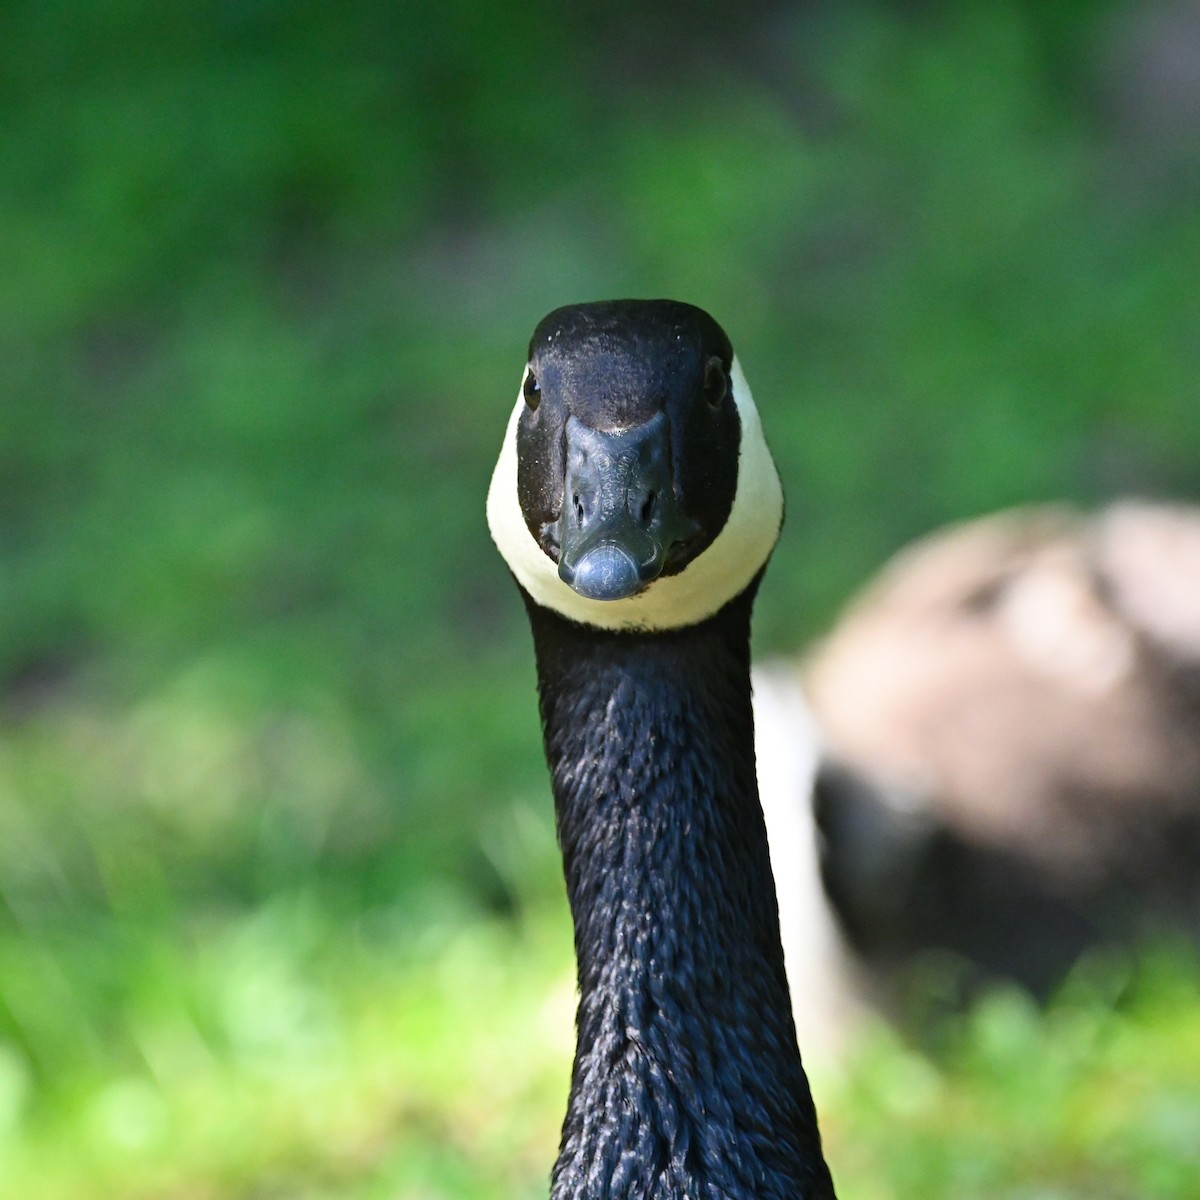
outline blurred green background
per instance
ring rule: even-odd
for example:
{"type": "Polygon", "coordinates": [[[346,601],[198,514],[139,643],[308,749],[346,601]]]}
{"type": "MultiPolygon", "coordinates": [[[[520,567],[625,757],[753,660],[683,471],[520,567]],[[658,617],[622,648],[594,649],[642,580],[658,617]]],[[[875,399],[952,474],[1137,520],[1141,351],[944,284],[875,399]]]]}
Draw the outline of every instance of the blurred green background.
{"type": "MultiPolygon", "coordinates": [[[[1030,499],[1200,495],[1200,10],[1188,3],[665,4],[444,1],[440,4],[10,0],[0,11],[0,1196],[18,1198],[531,1198],[545,1194],[571,1057],[572,962],[520,604],[484,530],[482,502],[533,324],[550,308],[579,299],[662,294],[704,305],[727,327],[746,365],[789,491],[789,522],[757,610],[760,652],[796,651],[895,547],[943,521],[1030,499]]],[[[1003,990],[945,1029],[928,1056],[882,1030],[819,1095],[831,1161],[847,1196],[1182,1198],[1200,1196],[1200,971],[1190,951],[1162,949],[1139,963],[1087,963],[1045,1015],[1003,990]]]]}

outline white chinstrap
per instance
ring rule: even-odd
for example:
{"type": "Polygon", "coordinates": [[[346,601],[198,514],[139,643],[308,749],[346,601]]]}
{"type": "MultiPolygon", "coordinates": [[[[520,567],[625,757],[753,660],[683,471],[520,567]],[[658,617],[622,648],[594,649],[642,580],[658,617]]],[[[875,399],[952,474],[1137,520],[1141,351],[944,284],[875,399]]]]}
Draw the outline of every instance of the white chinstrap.
{"type": "Polygon", "coordinates": [[[559,578],[556,564],[545,554],[525,524],[518,497],[516,432],[525,401],[519,390],[487,496],[487,517],[493,540],[520,584],[537,603],[581,624],[617,631],[650,631],[686,627],[708,618],[741,592],[765,563],[777,539],[783,515],[783,496],[778,474],[764,438],[760,418],[737,358],[731,370],[732,392],[741,425],[737,490],[729,517],[715,541],[679,574],[657,579],[635,596],[611,601],[588,599],[578,594],[559,578]]]}

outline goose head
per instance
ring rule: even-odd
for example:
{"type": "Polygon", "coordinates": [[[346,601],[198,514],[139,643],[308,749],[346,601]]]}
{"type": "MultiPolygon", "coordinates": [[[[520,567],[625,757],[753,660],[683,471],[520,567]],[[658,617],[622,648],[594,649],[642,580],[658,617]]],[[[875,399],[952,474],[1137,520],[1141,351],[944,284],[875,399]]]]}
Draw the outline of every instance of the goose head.
{"type": "Polygon", "coordinates": [[[714,614],[755,580],[776,542],[783,515],[782,490],[748,386],[725,332],[704,310],[679,302],[627,300],[566,306],[549,313],[534,330],[522,382],[487,498],[491,535],[521,587],[535,603],[577,622],[615,631],[671,629],[694,624],[714,614]]]}

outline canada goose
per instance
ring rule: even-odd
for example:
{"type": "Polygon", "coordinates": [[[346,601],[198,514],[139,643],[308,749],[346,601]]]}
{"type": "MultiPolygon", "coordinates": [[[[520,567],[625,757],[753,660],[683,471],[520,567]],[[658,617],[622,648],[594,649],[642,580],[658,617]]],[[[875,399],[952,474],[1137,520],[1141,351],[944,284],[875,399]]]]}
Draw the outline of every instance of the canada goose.
{"type": "Polygon", "coordinates": [[[770,862],[755,780],[749,669],[749,627],[753,598],[782,523],[783,495],[749,390],[723,329],[703,310],[671,301],[617,301],[558,308],[539,324],[487,499],[489,529],[522,592],[534,638],[542,723],[575,936],[579,991],[576,1055],[560,1150],[552,1177],[553,1200],[834,1197],[791,1016],[770,862]]]}
{"type": "MultiPolygon", "coordinates": [[[[1126,500],[1089,517],[1062,507],[1031,507],[969,522],[930,536],[901,552],[860,596],[804,665],[804,688],[825,744],[817,791],[826,887],[849,939],[872,967],[885,972],[928,949],[950,950],[986,975],[1009,977],[1044,995],[1059,981],[1082,950],[1099,941],[1127,943],[1149,931],[1178,928],[1200,936],[1200,580],[1200,509],[1126,500]]],[[[781,905],[806,903],[780,874],[781,905]]],[[[777,837],[771,845],[779,868],[787,843],[777,837]]],[[[810,952],[800,943],[791,966],[810,952]]],[[[791,873],[803,883],[806,863],[791,873]]]]}

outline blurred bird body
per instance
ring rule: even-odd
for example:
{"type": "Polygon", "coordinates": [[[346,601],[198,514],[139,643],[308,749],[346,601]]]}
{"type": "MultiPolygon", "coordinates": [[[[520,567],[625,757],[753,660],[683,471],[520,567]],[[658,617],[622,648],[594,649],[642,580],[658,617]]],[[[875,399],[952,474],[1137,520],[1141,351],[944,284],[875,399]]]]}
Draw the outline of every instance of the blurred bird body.
{"type": "MultiPolygon", "coordinates": [[[[783,909],[832,903],[840,930],[866,962],[885,970],[931,950],[949,950],[987,975],[1010,977],[1045,995],[1087,947],[1180,928],[1200,937],[1200,570],[1200,511],[1183,507],[1124,502],[1088,518],[1059,507],[1021,510],[965,524],[921,541],[896,557],[808,658],[802,673],[812,714],[793,718],[790,727],[801,738],[812,721],[818,726],[822,761],[815,780],[824,891],[785,886],[785,877],[808,878],[812,872],[792,866],[791,837],[771,839],[783,909]]],[[[807,954],[808,940],[796,942],[796,960],[807,954]]]]}

